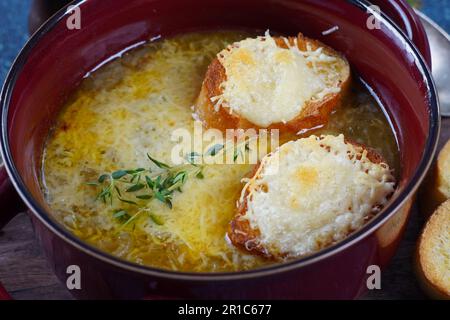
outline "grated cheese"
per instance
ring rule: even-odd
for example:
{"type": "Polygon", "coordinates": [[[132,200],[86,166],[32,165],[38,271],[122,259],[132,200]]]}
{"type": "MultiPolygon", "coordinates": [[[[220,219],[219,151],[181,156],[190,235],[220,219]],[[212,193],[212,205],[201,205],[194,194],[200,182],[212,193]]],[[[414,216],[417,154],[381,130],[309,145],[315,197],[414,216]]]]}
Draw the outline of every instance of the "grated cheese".
{"type": "MultiPolygon", "coordinates": [[[[170,139],[172,131],[178,128],[192,130],[194,126],[191,107],[197,97],[207,66],[220,50],[228,45],[247,36],[236,32],[217,32],[187,34],[145,45],[104,66],[83,81],[82,85],[66,104],[47,142],[43,157],[42,174],[42,186],[53,216],[79,238],[113,255],[140,264],[166,269],[195,272],[213,272],[252,269],[272,262],[239,251],[231,245],[225,234],[230,222],[234,216],[242,185],[241,181],[252,168],[248,165],[210,165],[204,170],[205,180],[189,179],[182,193],[175,193],[173,201],[173,210],[152,201],[148,207],[138,208],[115,202],[112,207],[95,200],[98,189],[86,185],[86,182],[95,181],[101,173],[127,168],[147,167],[146,152],[165,162],[170,162],[170,154],[175,142],[170,139]],[[132,213],[142,212],[135,222],[124,228],[112,218],[113,209],[120,207],[132,213]],[[165,222],[162,226],[155,225],[149,217],[150,212],[165,222]]],[[[364,104],[348,102],[333,115],[334,119],[325,130],[353,133],[362,142],[381,149],[384,156],[395,154],[395,140],[381,111],[374,102],[364,100],[364,104]]],[[[357,96],[369,96],[362,90],[357,96]]]]}
{"type": "Polygon", "coordinates": [[[216,33],[203,35],[188,35],[148,45],[106,66],[87,79],[74,98],[69,102],[48,142],[44,159],[44,177],[47,199],[55,216],[81,238],[117,256],[139,263],[176,270],[201,271],[229,271],[253,268],[265,263],[262,259],[240,252],[225,240],[228,225],[235,212],[235,205],[242,187],[240,180],[250,169],[251,165],[211,165],[204,168],[205,179],[189,178],[182,192],[174,195],[172,210],[158,201],[151,201],[147,207],[142,208],[136,224],[124,229],[112,218],[113,208],[123,208],[134,214],[137,208],[115,201],[112,207],[95,200],[96,190],[85,182],[94,181],[102,173],[125,168],[148,167],[147,152],[159,160],[170,163],[172,147],[177,143],[170,138],[173,130],[182,128],[192,132],[194,128],[191,108],[202,82],[202,78],[211,58],[229,43],[239,39],[240,34],[216,33]],[[165,222],[161,227],[148,218],[150,212],[165,222]]]}
{"type": "Polygon", "coordinates": [[[248,220],[252,228],[260,230],[261,235],[259,241],[268,251],[289,256],[299,256],[312,253],[328,245],[344,238],[348,233],[361,227],[376,211],[379,206],[383,206],[394,190],[394,178],[387,164],[374,164],[367,157],[367,151],[345,142],[343,135],[335,136],[328,135],[320,137],[313,136],[284,144],[275,152],[264,158],[258,171],[242,190],[241,202],[247,192],[247,212],[242,218],[248,220]]]}
{"type": "Polygon", "coordinates": [[[235,113],[255,124],[262,127],[267,127],[274,123],[285,123],[293,119],[300,114],[307,102],[312,102],[323,99],[327,95],[340,92],[339,81],[340,75],[339,70],[342,66],[342,61],[336,57],[326,54],[321,46],[314,51],[308,43],[306,51],[301,51],[298,47],[296,38],[294,45],[290,45],[287,38],[283,38],[288,48],[280,48],[267,30],[265,36],[250,38],[231,44],[217,55],[226,72],[227,79],[221,84],[222,94],[211,98],[216,110],[222,105],[228,107],[231,113],[235,113]]]}

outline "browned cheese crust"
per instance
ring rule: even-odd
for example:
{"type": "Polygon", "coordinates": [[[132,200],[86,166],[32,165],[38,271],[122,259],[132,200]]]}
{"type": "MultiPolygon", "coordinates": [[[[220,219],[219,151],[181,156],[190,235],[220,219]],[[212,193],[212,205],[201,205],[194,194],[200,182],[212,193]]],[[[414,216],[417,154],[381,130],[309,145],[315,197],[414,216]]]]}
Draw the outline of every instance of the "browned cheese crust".
{"type": "MultiPolygon", "coordinates": [[[[271,253],[264,246],[260,244],[258,240],[261,234],[259,229],[253,229],[247,219],[242,219],[242,217],[246,215],[248,197],[248,193],[247,191],[239,205],[236,214],[233,220],[231,221],[228,232],[228,237],[233,244],[240,249],[251,253],[263,256],[270,259],[277,259],[284,258],[284,256],[276,256],[271,253]]],[[[367,157],[373,164],[385,163],[384,158],[377,152],[373,149],[364,145],[352,141],[346,140],[346,143],[349,143],[357,147],[361,150],[358,154],[362,154],[365,149],[367,152],[367,157]]],[[[254,178],[256,173],[259,171],[260,164],[257,164],[249,174],[249,178],[254,178]]],[[[360,160],[361,156],[358,157],[360,160]]]]}
{"type": "MultiPolygon", "coordinates": [[[[200,93],[194,106],[194,110],[207,128],[215,128],[224,131],[227,129],[235,129],[239,128],[246,129],[250,128],[259,129],[259,127],[236,114],[231,112],[229,108],[223,104],[219,106],[218,110],[214,108],[214,104],[210,99],[222,94],[221,84],[227,80],[225,69],[217,57],[211,63],[208,68],[202,85],[200,93]]],[[[281,131],[286,131],[297,132],[303,129],[307,129],[322,125],[327,123],[330,113],[338,106],[350,83],[350,73],[339,81],[340,92],[327,94],[321,101],[309,102],[295,118],[285,123],[276,123],[269,126],[268,129],[278,129],[281,131]]],[[[298,48],[303,51],[307,50],[308,43],[313,51],[322,46],[325,53],[331,56],[339,57],[348,64],[347,60],[339,53],[319,41],[310,39],[299,33],[297,37],[298,48]]],[[[282,37],[275,37],[275,41],[280,48],[288,48],[282,37]]],[[[295,37],[288,37],[289,45],[294,45],[295,37]]]]}

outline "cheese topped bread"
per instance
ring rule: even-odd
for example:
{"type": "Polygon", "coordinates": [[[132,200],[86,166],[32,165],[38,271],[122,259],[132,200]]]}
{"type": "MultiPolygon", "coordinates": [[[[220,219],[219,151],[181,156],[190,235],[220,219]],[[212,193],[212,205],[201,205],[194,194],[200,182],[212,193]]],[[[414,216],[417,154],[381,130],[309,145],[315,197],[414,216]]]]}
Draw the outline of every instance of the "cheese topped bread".
{"type": "Polygon", "coordinates": [[[329,114],[338,103],[340,97],[350,78],[350,69],[347,60],[334,50],[317,41],[306,38],[300,32],[297,37],[273,37],[267,32],[264,36],[246,39],[232,44],[220,52],[210,65],[206,73],[200,94],[194,107],[198,116],[207,126],[224,130],[235,128],[275,128],[298,131],[325,123],[329,114]]]}
{"type": "Polygon", "coordinates": [[[320,137],[314,136],[289,142],[264,158],[244,187],[238,205],[238,212],[231,224],[228,235],[232,243],[245,250],[274,258],[297,257],[310,254],[346,237],[350,233],[359,228],[385,205],[394,190],[395,182],[390,168],[376,152],[362,146],[346,141],[343,135],[336,136],[329,135],[320,137]]]}

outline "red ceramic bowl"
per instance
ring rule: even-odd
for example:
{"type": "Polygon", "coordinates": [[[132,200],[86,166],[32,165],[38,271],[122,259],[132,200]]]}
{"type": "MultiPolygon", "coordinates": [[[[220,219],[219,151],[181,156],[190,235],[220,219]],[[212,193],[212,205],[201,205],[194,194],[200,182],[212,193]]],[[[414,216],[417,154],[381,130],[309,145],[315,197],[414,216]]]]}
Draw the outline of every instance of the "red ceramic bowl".
{"type": "MultiPolygon", "coordinates": [[[[85,0],[73,2],[81,9],[82,30],[68,30],[65,23],[69,15],[62,10],[50,19],[32,38],[20,54],[10,72],[1,96],[2,116],[2,152],[10,180],[30,211],[35,230],[46,254],[58,277],[65,283],[68,265],[78,265],[82,271],[82,289],[71,291],[78,298],[129,298],[162,297],[201,298],[355,298],[366,290],[367,268],[371,265],[385,266],[394,253],[407,221],[414,194],[430,165],[436,146],[439,128],[439,115],[435,89],[426,63],[410,39],[383,14],[379,15],[380,29],[367,29],[367,2],[354,0],[284,0],[280,1],[268,0],[85,0]],[[47,133],[66,98],[88,72],[115,54],[129,47],[158,35],[164,37],[190,30],[202,30],[222,27],[270,29],[281,33],[294,34],[300,31],[310,37],[319,39],[345,54],[354,68],[384,107],[396,133],[401,155],[401,168],[398,191],[384,211],[361,229],[338,244],[302,259],[247,272],[207,274],[173,272],[146,267],[121,260],[98,250],[79,240],[51,218],[39,184],[40,156],[47,133]],[[324,36],[321,32],[337,25],[340,31],[324,36]]],[[[407,30],[428,60],[429,50],[424,35],[414,16],[409,17],[399,5],[404,1],[380,1],[379,5],[410,26],[407,30]]],[[[5,222],[18,209],[16,199],[4,172],[0,185],[1,221],[5,222]]]]}

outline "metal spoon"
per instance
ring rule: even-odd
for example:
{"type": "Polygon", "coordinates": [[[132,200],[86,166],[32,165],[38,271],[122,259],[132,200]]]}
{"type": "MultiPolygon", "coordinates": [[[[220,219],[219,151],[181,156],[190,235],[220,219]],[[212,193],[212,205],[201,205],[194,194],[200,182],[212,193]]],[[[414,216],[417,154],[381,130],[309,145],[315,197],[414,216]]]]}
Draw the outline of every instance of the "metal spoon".
{"type": "Polygon", "coordinates": [[[432,58],[432,73],[437,87],[440,103],[441,115],[445,117],[450,117],[450,36],[438,25],[432,20],[420,11],[416,10],[416,12],[421,19],[426,31],[430,45],[432,58]]]}

